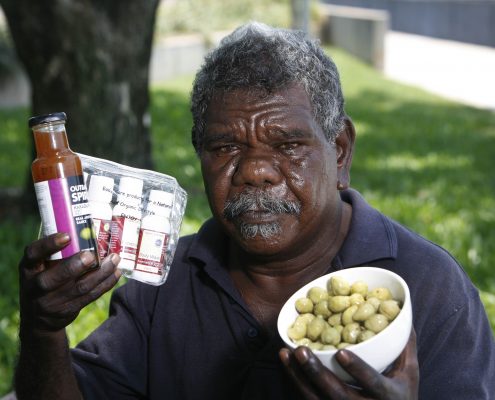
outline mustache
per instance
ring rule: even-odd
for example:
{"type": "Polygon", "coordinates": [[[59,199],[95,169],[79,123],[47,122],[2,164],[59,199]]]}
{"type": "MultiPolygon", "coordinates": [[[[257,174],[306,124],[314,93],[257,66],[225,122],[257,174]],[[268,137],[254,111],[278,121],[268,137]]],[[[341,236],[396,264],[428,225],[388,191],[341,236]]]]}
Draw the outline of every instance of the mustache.
{"type": "Polygon", "coordinates": [[[240,193],[226,202],[223,212],[225,218],[231,220],[247,212],[253,212],[260,211],[275,214],[281,214],[285,213],[290,214],[299,215],[301,211],[301,205],[299,201],[295,201],[278,198],[267,192],[259,191],[254,191],[240,193]]]}

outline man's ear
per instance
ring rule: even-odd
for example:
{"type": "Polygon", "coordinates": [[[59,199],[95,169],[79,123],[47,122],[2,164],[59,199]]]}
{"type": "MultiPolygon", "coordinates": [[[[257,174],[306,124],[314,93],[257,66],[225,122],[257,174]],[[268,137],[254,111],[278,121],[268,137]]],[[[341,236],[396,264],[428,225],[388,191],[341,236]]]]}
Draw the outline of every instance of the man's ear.
{"type": "Polygon", "coordinates": [[[338,189],[343,190],[348,188],[350,184],[350,171],[354,147],[355,137],[355,128],[350,118],[346,116],[344,129],[339,133],[335,141],[336,148],[338,175],[338,189]]]}

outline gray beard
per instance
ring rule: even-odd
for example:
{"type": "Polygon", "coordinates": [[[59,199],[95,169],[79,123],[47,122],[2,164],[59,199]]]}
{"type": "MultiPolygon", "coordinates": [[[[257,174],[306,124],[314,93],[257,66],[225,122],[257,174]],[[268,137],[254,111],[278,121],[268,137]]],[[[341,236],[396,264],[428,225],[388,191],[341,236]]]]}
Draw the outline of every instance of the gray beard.
{"type": "Polygon", "coordinates": [[[282,230],[280,224],[276,222],[264,223],[246,223],[240,221],[236,218],[246,212],[262,211],[274,214],[289,214],[300,215],[301,204],[297,201],[291,201],[278,198],[266,192],[260,191],[248,191],[241,194],[226,202],[223,213],[225,218],[234,223],[244,239],[251,239],[259,235],[266,240],[280,234],[282,230]]]}
{"type": "Polygon", "coordinates": [[[275,222],[262,224],[250,224],[242,222],[238,224],[238,228],[241,235],[244,239],[252,239],[258,235],[265,239],[269,239],[277,235],[281,232],[281,228],[279,223],[275,222]]]}

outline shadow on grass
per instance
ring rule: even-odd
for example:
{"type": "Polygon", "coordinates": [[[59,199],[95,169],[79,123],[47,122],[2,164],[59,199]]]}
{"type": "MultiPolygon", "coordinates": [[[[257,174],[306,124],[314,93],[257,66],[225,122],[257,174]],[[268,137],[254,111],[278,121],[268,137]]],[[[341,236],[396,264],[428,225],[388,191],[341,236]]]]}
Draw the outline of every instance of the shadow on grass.
{"type": "Polygon", "coordinates": [[[347,112],[354,119],[357,129],[357,140],[351,176],[354,187],[361,191],[372,204],[388,215],[449,250],[462,264],[480,289],[495,291],[495,174],[495,114],[443,101],[427,102],[404,101],[401,97],[372,90],[367,90],[347,99],[347,112]]]}

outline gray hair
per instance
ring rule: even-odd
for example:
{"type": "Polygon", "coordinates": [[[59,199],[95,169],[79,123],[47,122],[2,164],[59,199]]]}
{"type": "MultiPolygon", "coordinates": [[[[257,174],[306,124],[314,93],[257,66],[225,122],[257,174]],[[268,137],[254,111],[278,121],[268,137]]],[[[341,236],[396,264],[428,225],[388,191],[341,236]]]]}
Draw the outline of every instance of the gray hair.
{"type": "Polygon", "coordinates": [[[316,122],[320,125],[327,139],[333,143],[345,124],[344,101],[338,72],[334,63],[323,51],[318,42],[309,38],[302,32],[270,27],[260,23],[252,22],[240,27],[221,41],[220,45],[209,54],[196,76],[191,96],[191,109],[193,118],[192,141],[198,155],[202,149],[207,108],[215,93],[224,93],[237,89],[245,89],[270,93],[284,88],[294,83],[302,85],[308,95],[316,122]]]}

